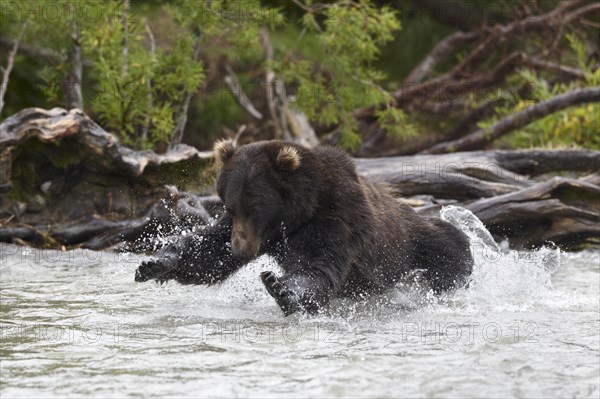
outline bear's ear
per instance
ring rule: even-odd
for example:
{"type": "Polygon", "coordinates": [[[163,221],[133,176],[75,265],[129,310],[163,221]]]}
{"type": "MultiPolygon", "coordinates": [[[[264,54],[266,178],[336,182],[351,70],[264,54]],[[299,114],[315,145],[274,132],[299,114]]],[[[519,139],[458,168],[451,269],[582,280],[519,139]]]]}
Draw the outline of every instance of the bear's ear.
{"type": "Polygon", "coordinates": [[[234,141],[230,139],[222,139],[216,141],[213,148],[214,155],[217,166],[220,167],[230,159],[234,154],[236,150],[236,145],[234,141]]]}
{"type": "Polygon", "coordinates": [[[301,159],[300,155],[297,150],[293,147],[289,146],[285,146],[281,148],[277,156],[276,161],[277,167],[282,170],[294,171],[299,168],[301,163],[301,159]]]}

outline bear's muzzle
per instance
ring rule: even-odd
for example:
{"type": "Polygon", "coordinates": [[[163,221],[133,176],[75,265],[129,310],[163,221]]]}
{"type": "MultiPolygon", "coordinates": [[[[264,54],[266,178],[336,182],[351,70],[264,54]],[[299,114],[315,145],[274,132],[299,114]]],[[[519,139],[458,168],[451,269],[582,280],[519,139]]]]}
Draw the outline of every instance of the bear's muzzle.
{"type": "Polygon", "coordinates": [[[232,253],[235,258],[242,260],[250,260],[256,257],[260,248],[261,240],[254,227],[247,219],[233,219],[233,226],[231,238],[231,243],[232,253]]]}

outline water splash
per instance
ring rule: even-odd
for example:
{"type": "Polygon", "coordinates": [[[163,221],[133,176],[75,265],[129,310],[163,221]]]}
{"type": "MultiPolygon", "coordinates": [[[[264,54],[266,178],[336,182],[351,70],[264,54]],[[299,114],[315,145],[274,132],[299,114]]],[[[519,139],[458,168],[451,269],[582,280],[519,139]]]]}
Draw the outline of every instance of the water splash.
{"type": "Polygon", "coordinates": [[[504,249],[494,241],[493,237],[480,220],[469,210],[455,206],[445,206],[440,212],[441,218],[453,224],[463,231],[469,238],[474,261],[474,266],[470,284],[467,289],[459,290],[453,299],[461,302],[468,307],[484,307],[502,308],[515,310],[520,309],[525,310],[537,299],[547,295],[552,289],[551,275],[560,267],[560,249],[551,247],[544,247],[531,251],[520,251],[504,249]]]}
{"type": "MultiPolygon", "coordinates": [[[[462,289],[440,298],[417,284],[406,283],[391,292],[361,301],[337,300],[332,303],[326,317],[349,320],[366,316],[378,319],[398,316],[410,312],[419,312],[422,308],[438,309],[445,306],[456,307],[475,311],[488,309],[523,310],[529,309],[552,291],[551,275],[560,266],[560,251],[556,248],[545,247],[534,251],[517,251],[508,249],[508,245],[498,245],[485,226],[471,211],[457,206],[445,206],[440,212],[440,218],[456,226],[468,236],[474,260],[474,268],[468,288],[462,289]]],[[[275,303],[267,294],[258,277],[261,271],[270,270],[283,273],[273,258],[263,256],[242,268],[226,281],[213,287],[195,287],[199,301],[209,301],[215,305],[249,309],[254,308],[261,314],[274,309],[274,313],[278,315],[275,303]]],[[[154,245],[161,246],[172,238],[173,230],[155,239],[154,245]]],[[[183,229],[179,230],[175,227],[176,233],[184,234],[183,229]]],[[[194,233],[201,234],[201,230],[194,233]]]]}
{"type": "Polygon", "coordinates": [[[440,211],[440,215],[441,219],[454,225],[464,232],[469,238],[472,244],[482,245],[496,252],[500,252],[500,248],[493,238],[490,232],[486,228],[484,224],[469,210],[456,206],[445,206],[440,211]]]}

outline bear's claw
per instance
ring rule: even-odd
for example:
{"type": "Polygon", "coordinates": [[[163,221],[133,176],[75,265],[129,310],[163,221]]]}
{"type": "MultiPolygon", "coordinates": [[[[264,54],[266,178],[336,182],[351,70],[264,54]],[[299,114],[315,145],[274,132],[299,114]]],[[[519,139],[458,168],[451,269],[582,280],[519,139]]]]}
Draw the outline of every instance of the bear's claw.
{"type": "Polygon", "coordinates": [[[143,262],[138,268],[135,273],[135,282],[145,282],[149,280],[154,279],[161,284],[170,279],[167,275],[171,270],[166,268],[164,264],[156,260],[148,260],[150,261],[143,262]]]}
{"type": "Polygon", "coordinates": [[[300,309],[300,305],[298,295],[287,287],[284,283],[283,284],[274,273],[270,271],[265,271],[260,274],[261,279],[268,292],[276,301],[286,316],[290,315],[300,309]]]}

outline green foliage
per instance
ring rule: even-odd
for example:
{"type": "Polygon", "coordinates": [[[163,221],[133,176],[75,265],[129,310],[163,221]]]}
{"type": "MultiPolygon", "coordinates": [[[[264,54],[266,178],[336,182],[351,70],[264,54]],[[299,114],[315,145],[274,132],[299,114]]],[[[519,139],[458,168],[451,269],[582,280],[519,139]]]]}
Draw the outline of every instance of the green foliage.
{"type": "Polygon", "coordinates": [[[79,14],[76,3],[65,0],[57,0],[52,2],[32,1],[23,3],[7,0],[0,0],[2,36],[13,38],[17,36],[17,32],[26,23],[26,29],[21,44],[33,41],[38,42],[45,49],[46,53],[55,54],[60,62],[49,65],[42,59],[42,66],[37,72],[39,85],[38,89],[51,103],[60,104],[61,94],[64,89],[59,83],[65,77],[70,66],[67,60],[67,52],[68,48],[65,44],[72,40],[71,36],[77,25],[75,21],[79,14]]]}
{"type": "MultiPolygon", "coordinates": [[[[136,16],[135,11],[125,11],[122,2],[75,2],[68,0],[56,0],[51,3],[51,10],[58,15],[53,19],[47,18],[49,3],[42,1],[32,1],[28,7],[35,11],[27,15],[29,19],[26,40],[34,40],[37,45],[50,51],[57,59],[55,64],[43,67],[39,72],[39,77],[44,83],[41,90],[51,103],[61,106],[64,90],[71,89],[63,85],[72,67],[67,56],[74,42],[80,43],[82,58],[88,65],[84,70],[83,88],[85,111],[93,115],[108,130],[113,132],[126,144],[140,148],[149,148],[160,142],[170,142],[175,126],[181,114],[183,101],[187,94],[195,92],[204,79],[203,65],[194,58],[195,36],[189,32],[173,32],[177,35],[174,45],[167,49],[158,47],[155,52],[151,51],[148,35],[144,27],[146,21],[136,16]],[[124,29],[123,16],[127,23],[127,34],[124,29]],[[123,50],[125,43],[128,52],[124,55],[123,50]]],[[[17,26],[22,16],[17,7],[14,14],[17,18],[10,23],[17,26]]]]}
{"type": "Polygon", "coordinates": [[[84,36],[84,50],[93,60],[97,81],[97,95],[91,102],[92,108],[100,117],[100,121],[109,129],[120,134],[126,144],[147,147],[159,142],[169,142],[180,114],[182,105],[187,94],[195,92],[204,78],[202,63],[194,59],[195,38],[191,35],[185,35],[169,50],[158,48],[153,53],[146,42],[146,32],[142,32],[142,23],[133,19],[132,14],[128,13],[128,48],[125,74],[123,68],[124,57],[122,52],[124,37],[121,21],[114,18],[108,18],[102,21],[100,26],[95,27],[95,32],[88,32],[84,36]],[[149,125],[147,138],[141,132],[144,125],[149,125]]]}
{"type": "MultiPolygon", "coordinates": [[[[396,13],[388,6],[379,6],[370,0],[334,0],[324,4],[310,0],[292,3],[278,2],[283,7],[273,8],[258,0],[232,1],[228,0],[196,1],[185,0],[157,1],[151,4],[132,2],[129,10],[125,10],[123,1],[86,1],[56,0],[50,5],[59,15],[50,21],[44,17],[49,3],[42,0],[32,0],[28,9],[33,9],[24,42],[49,51],[56,57],[55,62],[37,70],[37,78],[44,83],[39,88],[52,105],[64,105],[66,82],[72,70],[68,57],[74,42],[79,44],[85,64],[82,83],[85,111],[126,144],[140,148],[151,148],[160,143],[169,143],[183,111],[186,98],[207,81],[205,66],[198,60],[198,48],[202,53],[202,58],[218,68],[222,60],[235,65],[240,81],[256,83],[256,77],[264,74],[264,49],[261,43],[261,29],[269,29],[275,42],[275,55],[269,66],[288,87],[295,87],[295,97],[289,97],[289,105],[302,111],[314,122],[328,126],[339,125],[340,141],[345,148],[356,148],[361,142],[352,112],[358,108],[380,104],[389,104],[377,114],[383,127],[393,134],[409,136],[414,130],[403,111],[392,107],[393,97],[381,86],[385,76],[374,66],[380,57],[383,46],[392,41],[400,26],[396,13]],[[143,9],[148,17],[152,8],[160,12],[157,42],[153,47],[147,19],[138,12],[143,9]],[[294,37],[286,46],[277,46],[280,35],[294,37]]],[[[192,104],[191,109],[220,113],[213,116],[200,115],[192,125],[197,126],[200,120],[209,129],[217,130],[231,125],[228,115],[240,120],[240,112],[231,112],[224,107],[238,109],[232,96],[214,95],[198,100],[205,105],[192,104]]],[[[3,16],[3,34],[14,37],[23,22],[19,7],[3,16]]],[[[5,10],[14,5],[14,1],[0,0],[5,10]]]]}
{"type": "Polygon", "coordinates": [[[284,18],[279,9],[262,6],[258,0],[231,1],[226,0],[202,1],[176,0],[169,7],[177,25],[190,32],[198,32],[201,36],[203,47],[209,48],[212,56],[226,55],[235,61],[243,61],[249,56],[261,51],[259,31],[263,26],[272,29],[284,23],[284,18]]]}
{"type": "MultiPolygon", "coordinates": [[[[391,95],[382,88],[380,82],[386,77],[372,65],[379,58],[382,47],[393,39],[394,35],[401,27],[394,10],[386,6],[378,7],[368,0],[352,1],[342,0],[333,2],[324,6],[308,1],[302,6],[306,11],[300,21],[303,28],[296,46],[284,49],[282,54],[272,66],[281,77],[289,84],[294,84],[298,91],[294,105],[304,112],[312,120],[324,125],[339,125],[340,145],[349,148],[356,148],[360,143],[360,137],[357,133],[355,123],[351,113],[355,109],[382,103],[391,104],[391,95]],[[311,40],[311,45],[308,51],[298,51],[298,43],[303,40],[311,40]]],[[[390,133],[404,135],[412,133],[414,129],[407,123],[406,115],[400,110],[389,107],[379,114],[383,125],[390,133]]]]}
{"type": "Polygon", "coordinates": [[[376,114],[382,127],[392,134],[401,137],[410,137],[418,134],[417,130],[409,120],[408,115],[400,109],[389,106],[382,110],[378,110],[376,114]]]}
{"type": "MultiPolygon", "coordinates": [[[[513,133],[502,139],[501,144],[513,147],[586,147],[596,149],[600,148],[600,123],[598,117],[600,113],[600,103],[592,103],[570,107],[534,121],[513,133]]],[[[584,43],[572,34],[567,36],[572,51],[580,68],[584,73],[585,81],[577,83],[573,82],[552,84],[541,73],[526,69],[520,70],[508,83],[515,88],[526,84],[533,89],[527,98],[523,98],[507,90],[499,90],[497,96],[506,100],[504,105],[497,107],[495,116],[479,124],[481,128],[489,128],[504,116],[516,113],[538,102],[550,99],[560,94],[572,91],[580,87],[594,87],[600,85],[600,69],[594,69],[591,63],[586,62],[587,57],[584,43]]]]}

